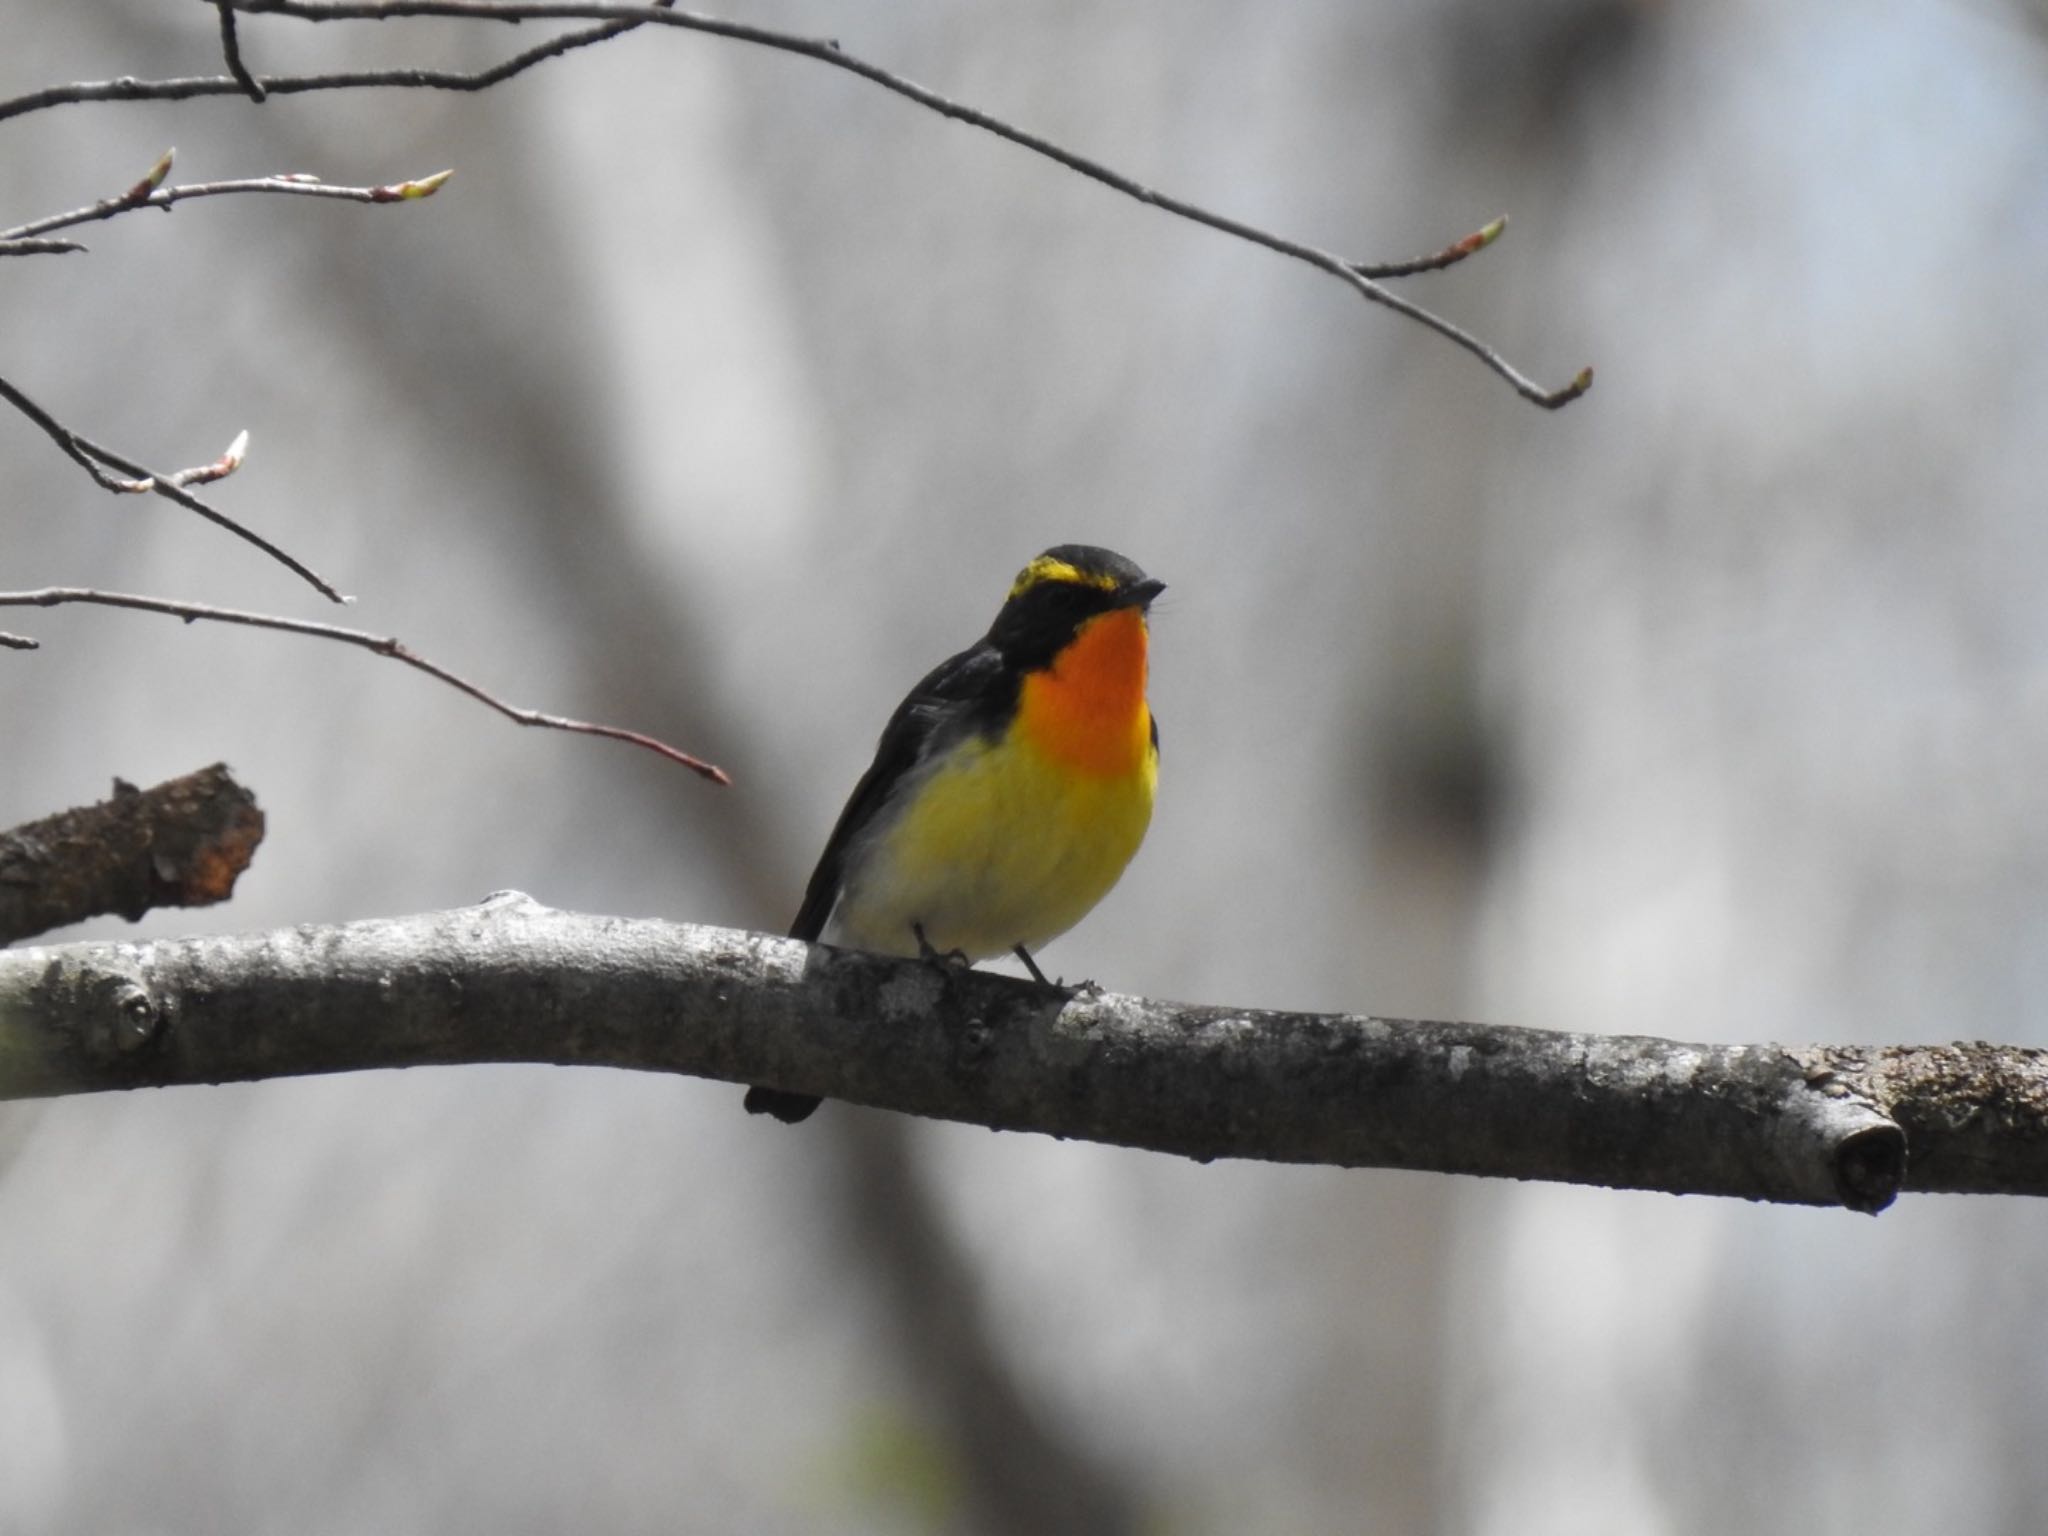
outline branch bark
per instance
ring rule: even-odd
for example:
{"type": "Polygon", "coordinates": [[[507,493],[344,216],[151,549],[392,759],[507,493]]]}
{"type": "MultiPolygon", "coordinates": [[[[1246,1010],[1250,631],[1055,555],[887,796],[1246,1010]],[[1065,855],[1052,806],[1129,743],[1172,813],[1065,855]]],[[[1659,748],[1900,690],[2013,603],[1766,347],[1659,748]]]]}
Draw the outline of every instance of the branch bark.
{"type": "Polygon", "coordinates": [[[113,798],[0,832],[0,946],[109,912],[135,920],[156,907],[209,905],[227,900],[264,836],[264,818],[252,792],[237,783],[223,763],[141,790],[116,779],[113,798]]]}
{"type": "Polygon", "coordinates": [[[1188,1155],[1427,1170],[1881,1210],[1901,1191],[2048,1194],[2048,1051],[1986,1045],[1867,1048],[1688,1044],[1650,1038],[1187,1005],[1055,988],[712,927],[556,912],[509,892],[472,909],[266,934],[30,949],[0,954],[0,1098],[478,1061],[598,1065],[756,1082],[919,1114],[1188,1155]]]}

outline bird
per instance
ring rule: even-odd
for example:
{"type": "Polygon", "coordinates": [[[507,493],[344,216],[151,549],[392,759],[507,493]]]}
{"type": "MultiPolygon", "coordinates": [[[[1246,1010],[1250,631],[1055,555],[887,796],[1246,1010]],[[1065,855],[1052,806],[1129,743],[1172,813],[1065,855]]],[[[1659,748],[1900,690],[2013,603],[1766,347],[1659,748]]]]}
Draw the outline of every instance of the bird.
{"type": "MultiPolygon", "coordinates": [[[[930,671],[897,706],[880,735],[873,761],[854,788],[815,866],[789,934],[795,938],[884,954],[966,964],[1011,952],[1045,985],[1032,952],[1080,922],[1117,882],[1148,832],[1157,782],[1158,732],[1147,698],[1150,605],[1166,587],[1120,554],[1092,545],[1062,543],[1022,567],[986,635],[930,671]]],[[[815,1096],[756,1085],[746,1095],[745,1108],[796,1124],[819,1106],[815,1096]]]]}

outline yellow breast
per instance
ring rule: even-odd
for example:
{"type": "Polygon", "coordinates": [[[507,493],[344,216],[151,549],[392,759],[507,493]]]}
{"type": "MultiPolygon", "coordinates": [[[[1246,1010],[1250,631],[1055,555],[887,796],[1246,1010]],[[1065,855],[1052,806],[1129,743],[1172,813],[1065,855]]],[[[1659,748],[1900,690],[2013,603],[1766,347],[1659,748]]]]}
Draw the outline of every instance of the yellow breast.
{"type": "Polygon", "coordinates": [[[1045,943],[1077,923],[1113,886],[1142,842],[1150,820],[1158,772],[1145,693],[1145,627],[1140,613],[1119,610],[1090,621],[1048,669],[1025,677],[1015,718],[1000,739],[969,739],[929,766],[899,802],[902,808],[850,862],[847,883],[826,935],[827,941],[891,953],[916,953],[912,924],[921,925],[931,945],[979,959],[1045,943]]]}

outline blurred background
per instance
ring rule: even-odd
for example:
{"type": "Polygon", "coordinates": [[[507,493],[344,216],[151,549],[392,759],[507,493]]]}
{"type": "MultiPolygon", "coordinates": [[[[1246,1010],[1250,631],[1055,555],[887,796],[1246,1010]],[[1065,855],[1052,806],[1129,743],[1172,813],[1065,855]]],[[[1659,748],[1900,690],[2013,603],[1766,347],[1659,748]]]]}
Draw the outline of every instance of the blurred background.
{"type": "MultiPolygon", "coordinates": [[[[78,608],[9,617],[45,649],[0,656],[0,825],[226,759],[259,794],[271,831],[232,905],[52,938],[238,930],[457,906],[510,886],[562,907],[780,928],[887,711],[914,677],[981,630],[1020,563],[1054,541],[1107,543],[1171,583],[1153,623],[1165,777],[1151,839],[1118,890],[1046,963],[1167,998],[1756,1041],[2048,1038],[2048,22],[2022,0],[1127,3],[782,0],[726,13],[819,35],[1167,190],[1362,259],[1420,255],[1506,211],[1507,239],[1456,272],[1404,284],[1551,384],[1596,363],[1594,394],[1549,416],[1451,347],[1305,268],[1158,213],[818,64],[687,34],[633,34],[473,97],[415,92],[60,108],[0,123],[0,224],[112,196],[175,144],[179,182],[302,170],[362,183],[457,169],[441,197],[405,208],[226,198],[88,228],[89,253],[0,266],[0,372],[75,428],[162,469],[207,460],[246,426],[249,465],[211,495],[360,597],[345,615],[162,499],[107,497],[23,419],[0,413],[0,588],[86,583],[362,624],[531,706],[656,732],[731,769],[726,793],[622,746],[516,728],[405,669],[320,643],[78,608]]],[[[0,1532],[1522,1533],[2039,1532],[2048,1504],[2048,1212],[2025,1202],[1910,1197],[1882,1217],[1403,1175],[1183,1162],[829,1108],[798,1131],[746,1117],[731,1086],[591,1071],[491,1067],[0,1105],[0,1532]]],[[[209,7],[0,3],[0,97],[79,79],[220,73],[209,7]]],[[[544,36],[536,28],[311,25],[245,20],[257,71],[494,61],[544,36]]]]}

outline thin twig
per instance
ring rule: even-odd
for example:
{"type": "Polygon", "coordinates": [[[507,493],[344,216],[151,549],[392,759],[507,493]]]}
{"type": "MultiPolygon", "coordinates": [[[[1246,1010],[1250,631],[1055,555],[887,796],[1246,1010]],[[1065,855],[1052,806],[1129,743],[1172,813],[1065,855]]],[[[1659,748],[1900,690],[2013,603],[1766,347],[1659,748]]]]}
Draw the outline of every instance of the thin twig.
{"type": "Polygon", "coordinates": [[[87,471],[98,484],[111,491],[128,491],[132,485],[109,476],[86,450],[81,439],[28,397],[4,379],[0,377],[0,399],[4,399],[46,433],[66,454],[87,471]]]}
{"type": "MultiPolygon", "coordinates": [[[[156,492],[229,526],[297,568],[297,563],[201,502],[181,491],[188,484],[203,484],[220,479],[238,469],[246,456],[248,433],[243,429],[215,461],[170,472],[154,472],[81,435],[72,433],[73,441],[95,460],[122,471],[128,478],[100,475],[95,477],[107,488],[117,492],[132,494],[156,492]]],[[[338,602],[350,601],[314,578],[325,595],[338,602]]]]}
{"type": "Polygon", "coordinates": [[[32,638],[0,630],[0,647],[18,650],[33,650],[40,649],[40,642],[32,638]]]}
{"type": "Polygon", "coordinates": [[[87,251],[87,247],[80,242],[68,240],[8,239],[0,238],[0,257],[42,254],[67,254],[87,251]]]}
{"type": "Polygon", "coordinates": [[[267,98],[264,88],[250,73],[241,56],[237,32],[235,7],[226,0],[214,0],[218,12],[223,57],[231,76],[239,83],[251,100],[260,104],[267,98]]]}
{"type": "Polygon", "coordinates": [[[1495,242],[1507,228],[1508,218],[1503,215],[1434,254],[1401,262],[1377,263],[1352,263],[1350,269],[1359,276],[1375,279],[1393,279],[1441,270],[1459,263],[1495,242]]]}
{"type": "MultiPolygon", "coordinates": [[[[1391,292],[1375,280],[1373,264],[1350,262],[1320,247],[1293,240],[1150,188],[1106,166],[843,51],[836,42],[672,9],[665,5],[634,7],[592,4],[493,3],[489,0],[392,0],[389,4],[315,3],[311,0],[216,0],[246,12],[279,14],[310,21],[387,19],[432,16],[482,20],[597,20],[602,26],[556,38],[493,69],[474,73],[416,70],[393,70],[310,76],[265,77],[261,84],[274,94],[373,86],[481,90],[531,65],[637,25],[656,24],[718,36],[816,60],[843,69],[946,117],[980,128],[1150,206],[1302,262],[1344,282],[1363,297],[1406,317],[1461,347],[1532,403],[1555,410],[1590,389],[1594,373],[1587,367],[1561,388],[1545,389],[1513,367],[1494,348],[1452,322],[1391,292]]],[[[91,100],[175,99],[241,90],[233,79],[201,77],[181,80],[82,82],[0,102],[0,119],[61,104],[91,100]]]]}
{"type": "Polygon", "coordinates": [[[395,638],[329,624],[182,601],[74,587],[51,587],[34,590],[0,593],[0,607],[52,607],[69,604],[87,604],[163,614],[189,622],[205,620],[333,640],[402,662],[452,687],[519,724],[607,738],[643,747],[720,785],[729,785],[731,777],[721,768],[648,735],[620,728],[554,716],[508,704],[479,686],[419,655],[395,638]]]}
{"type": "Polygon", "coordinates": [[[0,396],[46,433],[103,488],[120,493],[155,492],[204,517],[280,562],[333,602],[344,603],[351,601],[317,573],[276,545],[184,489],[185,484],[221,478],[240,464],[240,452],[246,448],[246,433],[240,434],[227,452],[211,464],[159,474],[71,430],[6,380],[0,377],[0,396]],[[126,479],[107,474],[102,465],[118,470],[126,479]]]}
{"type": "Polygon", "coordinates": [[[82,251],[88,249],[81,243],[70,241],[51,241],[26,238],[94,218],[106,218],[142,204],[161,187],[172,166],[175,149],[165,151],[144,176],[122,193],[76,214],[60,215],[0,231],[0,255],[82,251]]]}
{"type": "Polygon", "coordinates": [[[210,483],[224,478],[240,468],[247,455],[249,432],[245,429],[237,433],[220,456],[206,464],[191,466],[161,477],[153,477],[126,482],[125,489],[135,493],[146,493],[156,490],[159,478],[168,485],[179,487],[210,483]]]}
{"type": "Polygon", "coordinates": [[[1162,211],[1295,259],[1342,280],[1368,300],[1397,312],[1466,350],[1528,400],[1551,410],[1571,402],[1591,387],[1593,370],[1586,368],[1561,388],[1545,389],[1513,367],[1494,348],[1448,320],[1391,292],[1367,274],[1371,268],[1146,186],[1105,165],[846,52],[833,39],[813,38],[677,10],[523,0],[385,0],[375,4],[352,0],[222,0],[247,11],[281,14],[304,20],[376,20],[430,16],[509,20],[628,18],[705,33],[807,57],[854,74],[944,116],[977,127],[1162,211]]]}
{"type": "MultiPolygon", "coordinates": [[[[603,24],[566,33],[487,68],[475,71],[396,69],[265,76],[260,83],[269,94],[290,95],[333,90],[388,88],[417,88],[472,92],[488,89],[539,64],[638,28],[639,20],[603,24]]],[[[242,86],[230,76],[207,76],[144,80],[124,76],[110,81],[80,82],[50,87],[0,101],[0,121],[63,105],[110,101],[180,100],[242,93],[242,86]]],[[[673,0],[655,0],[656,7],[664,7],[673,0]]]]}
{"type": "Polygon", "coordinates": [[[0,242],[11,242],[90,222],[106,220],[139,208],[165,208],[190,199],[242,194],[271,194],[323,198],[375,204],[414,201],[433,195],[454,174],[450,169],[426,176],[377,186],[348,186],[328,183],[311,174],[295,173],[154,188],[138,197],[131,191],[84,208],[48,216],[0,232],[0,242]]]}
{"type": "Polygon", "coordinates": [[[856,75],[946,117],[982,129],[1134,199],[1181,218],[1298,260],[1339,279],[1370,301],[1399,313],[1467,351],[1532,403],[1554,410],[1586,393],[1593,381],[1590,367],[1559,388],[1545,389],[1521,373],[1491,346],[1449,320],[1392,292],[1370,277],[1371,265],[1350,262],[1324,249],[1285,237],[1144,185],[1110,167],[844,51],[835,39],[809,37],[674,9],[521,0],[223,0],[251,13],[279,14],[310,21],[439,17],[504,20],[628,19],[705,33],[810,58],[856,75]]]}

